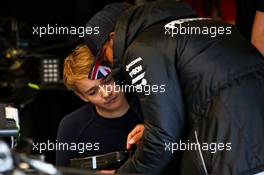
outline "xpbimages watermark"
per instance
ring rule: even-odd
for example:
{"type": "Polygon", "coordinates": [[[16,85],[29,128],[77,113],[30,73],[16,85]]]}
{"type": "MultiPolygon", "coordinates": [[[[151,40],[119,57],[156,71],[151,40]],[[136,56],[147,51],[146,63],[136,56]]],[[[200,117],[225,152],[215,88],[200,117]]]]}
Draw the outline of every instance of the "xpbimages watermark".
{"type": "Polygon", "coordinates": [[[104,91],[107,93],[113,92],[118,93],[118,92],[131,93],[142,93],[145,95],[149,95],[152,93],[165,93],[166,91],[166,86],[165,84],[159,85],[152,85],[144,84],[144,81],[142,86],[142,84],[134,85],[120,84],[122,85],[118,84],[117,85],[114,81],[113,85],[99,85],[99,92],[104,91]]]}
{"type": "Polygon", "coordinates": [[[100,148],[100,144],[97,142],[93,143],[89,142],[85,143],[70,143],[58,142],[57,140],[54,142],[50,142],[52,141],[47,140],[47,142],[35,143],[33,141],[33,146],[32,150],[35,151],[39,152],[40,154],[44,151],[76,151],[79,153],[83,153],[86,151],[98,151],[100,148]]]}
{"type": "Polygon", "coordinates": [[[197,150],[206,151],[211,151],[209,152],[213,154],[216,153],[218,151],[230,151],[232,148],[232,144],[230,143],[210,143],[204,142],[200,143],[194,142],[189,142],[189,140],[186,142],[182,142],[181,140],[177,143],[165,143],[164,146],[164,150],[167,151],[171,152],[172,154],[176,151],[199,151],[197,150]]]}
{"type": "Polygon", "coordinates": [[[189,26],[191,25],[187,22],[203,20],[210,20],[207,18],[189,18],[185,19],[182,19],[173,21],[169,23],[164,26],[165,31],[164,34],[173,37],[177,35],[207,35],[213,38],[218,36],[219,35],[230,35],[232,32],[232,27],[230,26],[189,26]]]}
{"type": "Polygon", "coordinates": [[[47,24],[47,26],[33,26],[32,29],[32,34],[37,36],[42,37],[46,35],[76,35],[79,37],[83,37],[86,35],[99,35],[100,31],[99,32],[99,27],[93,27],[85,26],[87,27],[81,26],[78,27],[74,26],[58,26],[57,24],[53,25],[47,24]]]}

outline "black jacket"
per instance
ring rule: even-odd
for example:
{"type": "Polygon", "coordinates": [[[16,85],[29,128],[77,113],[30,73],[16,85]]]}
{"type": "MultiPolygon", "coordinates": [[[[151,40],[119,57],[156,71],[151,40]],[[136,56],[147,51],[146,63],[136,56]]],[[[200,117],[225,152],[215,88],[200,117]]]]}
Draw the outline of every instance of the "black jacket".
{"type": "Polygon", "coordinates": [[[132,158],[118,170],[122,173],[129,172],[139,173],[160,174],[179,152],[182,158],[174,164],[175,170],[171,174],[191,175],[196,174],[253,174],[264,170],[264,60],[260,53],[248,42],[242,38],[234,27],[224,23],[207,19],[191,19],[196,15],[185,3],[172,2],[168,3],[152,2],[142,6],[134,7],[125,12],[120,16],[115,28],[114,51],[114,63],[113,72],[115,77],[127,84],[132,84],[138,87],[137,93],[141,106],[144,118],[145,130],[142,142],[132,158]],[[176,34],[176,28],[181,26],[190,27],[199,27],[204,29],[203,34],[192,34],[188,35],[176,34]],[[201,145],[188,151],[175,151],[180,150],[179,146],[182,142],[201,145]],[[155,89],[151,94],[139,90],[145,87],[149,90],[150,86],[155,89]],[[216,27],[221,28],[217,35],[213,34],[216,27]],[[187,20],[172,22],[174,20],[188,18],[187,20]],[[219,148],[215,151],[214,147],[216,143],[219,148]],[[212,34],[206,34],[210,29],[212,34]]]}

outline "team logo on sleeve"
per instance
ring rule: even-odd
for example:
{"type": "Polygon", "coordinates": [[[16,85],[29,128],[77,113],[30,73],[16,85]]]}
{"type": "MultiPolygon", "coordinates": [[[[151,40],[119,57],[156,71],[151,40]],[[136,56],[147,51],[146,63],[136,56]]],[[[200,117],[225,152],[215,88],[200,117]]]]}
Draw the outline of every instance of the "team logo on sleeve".
{"type": "Polygon", "coordinates": [[[131,71],[130,72],[129,74],[131,78],[143,70],[142,65],[140,65],[136,67],[131,71]]]}
{"type": "Polygon", "coordinates": [[[147,85],[147,79],[146,81],[145,76],[146,72],[143,69],[142,63],[142,59],[143,58],[139,57],[137,58],[129,63],[129,64],[126,65],[126,71],[127,71],[129,76],[130,76],[131,79],[132,77],[132,85],[136,85],[137,87],[143,85],[147,85]]]}
{"type": "Polygon", "coordinates": [[[137,63],[143,60],[142,59],[141,57],[138,58],[130,62],[126,67],[126,71],[129,71],[130,68],[137,63]]]}

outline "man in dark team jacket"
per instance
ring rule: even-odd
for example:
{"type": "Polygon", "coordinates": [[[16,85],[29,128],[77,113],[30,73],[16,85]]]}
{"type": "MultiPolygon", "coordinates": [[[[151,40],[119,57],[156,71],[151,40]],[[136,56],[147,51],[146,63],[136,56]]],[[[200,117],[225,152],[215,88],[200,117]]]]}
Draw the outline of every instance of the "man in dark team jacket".
{"type": "Polygon", "coordinates": [[[133,157],[126,162],[117,172],[126,173],[126,172],[160,174],[175,156],[176,150],[180,150],[179,145],[185,141],[185,150],[182,155],[181,161],[175,163],[180,166],[173,174],[193,175],[198,174],[254,174],[264,171],[264,60],[260,53],[247,41],[243,39],[234,27],[224,23],[208,19],[195,18],[195,14],[185,3],[177,2],[153,2],[140,6],[132,7],[124,11],[120,10],[120,4],[111,4],[91,18],[87,26],[99,26],[100,35],[87,35],[85,39],[88,46],[94,54],[109,61],[113,64],[114,76],[124,82],[133,85],[139,89],[147,87],[160,87],[165,84],[165,92],[160,90],[147,94],[143,91],[136,91],[141,104],[145,128],[141,144],[136,151],[133,157]],[[194,148],[191,144],[199,146],[194,148]],[[186,130],[188,135],[186,140],[186,130]]]}

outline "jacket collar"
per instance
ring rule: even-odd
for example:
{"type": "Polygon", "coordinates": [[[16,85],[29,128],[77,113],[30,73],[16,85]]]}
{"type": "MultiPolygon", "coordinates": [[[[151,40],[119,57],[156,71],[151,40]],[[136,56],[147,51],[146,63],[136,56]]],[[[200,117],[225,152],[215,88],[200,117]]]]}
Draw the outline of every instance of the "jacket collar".
{"type": "Polygon", "coordinates": [[[114,65],[112,69],[114,75],[118,74],[120,71],[122,63],[122,58],[124,54],[126,49],[130,44],[136,37],[140,33],[152,25],[159,22],[179,19],[192,17],[196,17],[196,13],[184,2],[162,2],[157,1],[153,2],[150,2],[140,6],[135,6],[122,13],[117,22],[115,27],[115,31],[116,35],[115,36],[113,48],[114,52],[114,65]]]}

